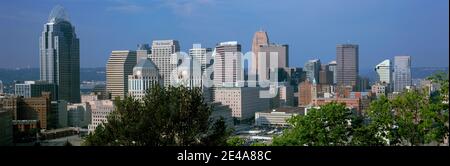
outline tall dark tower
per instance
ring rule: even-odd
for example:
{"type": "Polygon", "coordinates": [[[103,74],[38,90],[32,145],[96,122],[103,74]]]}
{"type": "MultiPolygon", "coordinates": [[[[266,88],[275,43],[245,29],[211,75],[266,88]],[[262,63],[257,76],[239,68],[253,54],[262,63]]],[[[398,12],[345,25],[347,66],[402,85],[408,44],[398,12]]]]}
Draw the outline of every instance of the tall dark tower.
{"type": "Polygon", "coordinates": [[[340,86],[351,86],[356,89],[358,75],[359,75],[359,53],[358,45],[350,44],[343,44],[341,45],[337,45],[336,48],[336,60],[337,64],[336,67],[337,73],[336,71],[337,77],[336,76],[337,85],[340,86]]]}
{"type": "Polygon", "coordinates": [[[57,96],[59,100],[65,100],[72,103],[79,103],[81,99],[80,98],[80,64],[79,41],[76,35],[74,26],[70,22],[68,16],[65,11],[61,6],[56,6],[52,10],[47,22],[44,26],[44,29],[40,38],[40,79],[56,85],[57,87],[57,96]]]}

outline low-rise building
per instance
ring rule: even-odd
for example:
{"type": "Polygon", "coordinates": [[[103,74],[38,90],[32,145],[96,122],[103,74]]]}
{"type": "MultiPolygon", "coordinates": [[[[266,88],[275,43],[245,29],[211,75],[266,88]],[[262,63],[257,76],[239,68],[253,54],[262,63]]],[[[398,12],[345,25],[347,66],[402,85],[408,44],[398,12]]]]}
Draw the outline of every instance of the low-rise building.
{"type": "Polygon", "coordinates": [[[88,127],[89,133],[94,132],[98,125],[100,125],[104,123],[107,123],[107,117],[110,113],[114,111],[114,108],[113,101],[109,100],[98,100],[96,101],[90,102],[91,110],[91,123],[88,127]]]}
{"type": "Polygon", "coordinates": [[[256,112],[255,115],[255,125],[258,126],[286,126],[288,125],[287,120],[293,116],[300,115],[305,115],[305,107],[283,107],[275,109],[265,111],[263,112],[256,112]]]}
{"type": "Polygon", "coordinates": [[[91,125],[91,109],[89,104],[87,103],[77,103],[75,104],[71,104],[67,106],[68,116],[68,126],[72,127],[76,127],[87,128],[90,123],[91,125]]]}
{"type": "Polygon", "coordinates": [[[387,96],[388,90],[388,86],[385,84],[377,83],[373,85],[372,84],[371,91],[374,95],[375,93],[375,95],[377,98],[383,95],[386,96],[387,96]]]}
{"type": "Polygon", "coordinates": [[[362,110],[361,99],[359,98],[315,98],[314,100],[313,98],[312,105],[315,106],[321,106],[330,103],[334,102],[339,103],[343,103],[345,104],[347,108],[354,109],[358,112],[360,113],[362,110]]]}
{"type": "Polygon", "coordinates": [[[270,101],[268,97],[264,96],[260,96],[260,91],[269,91],[258,87],[217,87],[214,91],[214,102],[220,102],[224,105],[226,105],[230,107],[232,111],[232,116],[240,120],[248,119],[253,118],[255,112],[262,111],[266,110],[270,108],[270,101]]]}

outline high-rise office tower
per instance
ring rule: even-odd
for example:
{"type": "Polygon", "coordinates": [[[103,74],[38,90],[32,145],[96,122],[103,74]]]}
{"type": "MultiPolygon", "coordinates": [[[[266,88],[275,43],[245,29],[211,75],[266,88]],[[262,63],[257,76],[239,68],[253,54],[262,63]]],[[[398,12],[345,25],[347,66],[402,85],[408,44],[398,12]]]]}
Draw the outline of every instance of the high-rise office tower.
{"type": "Polygon", "coordinates": [[[411,75],[411,57],[409,56],[395,56],[394,63],[394,75],[393,73],[394,79],[394,92],[402,92],[407,86],[411,86],[412,82],[411,75]]]}
{"type": "Polygon", "coordinates": [[[155,85],[159,85],[160,83],[160,78],[158,70],[155,65],[151,60],[147,59],[146,59],[141,60],[133,69],[133,74],[128,76],[128,94],[136,99],[142,99],[145,95],[148,89],[155,85]]]}
{"type": "Polygon", "coordinates": [[[269,39],[267,33],[267,32],[261,30],[256,32],[255,33],[253,38],[252,47],[252,53],[253,51],[251,70],[250,69],[250,74],[255,75],[257,75],[258,71],[257,72],[258,66],[259,59],[258,61],[258,59],[261,45],[268,45],[269,43],[269,39]]]}
{"type": "Polygon", "coordinates": [[[350,44],[341,44],[336,46],[336,56],[337,66],[336,64],[337,71],[336,75],[337,74],[336,78],[337,80],[337,84],[340,86],[351,86],[355,88],[357,84],[357,80],[359,73],[359,50],[358,45],[350,44]]]}
{"type": "Polygon", "coordinates": [[[375,66],[375,71],[377,72],[378,76],[378,80],[381,84],[382,83],[390,84],[392,79],[392,68],[391,63],[389,59],[387,59],[383,61],[382,62],[375,66]]]}
{"type": "Polygon", "coordinates": [[[136,51],[124,50],[122,51],[112,51],[111,55],[109,58],[106,68],[106,77],[107,85],[106,89],[111,96],[111,99],[114,99],[119,96],[122,100],[128,93],[128,75],[133,75],[133,68],[136,64],[136,51]]]}
{"type": "Polygon", "coordinates": [[[44,26],[44,30],[40,38],[40,79],[56,85],[58,89],[58,98],[61,100],[65,100],[74,103],[80,102],[80,65],[79,40],[76,35],[75,31],[75,27],[71,24],[65,11],[61,6],[56,6],[52,11],[47,22],[44,26]]]}
{"type": "Polygon", "coordinates": [[[178,64],[178,59],[176,55],[176,53],[180,51],[179,41],[175,40],[156,40],[152,42],[152,53],[150,56],[151,61],[153,61],[158,69],[161,77],[162,78],[164,87],[171,85],[171,82],[176,78],[171,78],[171,75],[173,71],[177,68],[178,64]]]}
{"type": "Polygon", "coordinates": [[[257,72],[258,78],[262,79],[263,80],[269,80],[269,74],[270,69],[279,68],[285,68],[289,66],[288,55],[288,45],[268,44],[270,45],[260,45],[259,52],[262,53],[258,55],[258,61],[257,65],[258,67],[257,72]],[[278,56],[275,61],[271,59],[271,55],[278,56]],[[261,64],[261,59],[265,59],[265,66],[262,62],[261,64]]]}
{"type": "Polygon", "coordinates": [[[136,64],[139,64],[140,61],[144,59],[148,59],[148,57],[151,53],[151,49],[149,45],[150,44],[138,44],[138,49],[136,50],[137,60],[136,64]]]}
{"type": "Polygon", "coordinates": [[[322,64],[321,66],[321,70],[319,72],[319,84],[332,84],[333,79],[333,75],[332,71],[329,70],[329,65],[327,64],[322,64]]]}
{"type": "Polygon", "coordinates": [[[226,42],[219,43],[216,47],[215,51],[216,53],[214,59],[214,86],[224,86],[224,84],[233,84],[239,81],[243,80],[243,71],[242,67],[241,46],[238,42],[234,41],[226,42]]]}
{"type": "Polygon", "coordinates": [[[336,68],[337,64],[336,61],[331,61],[328,65],[328,69],[332,74],[332,81],[330,81],[334,84],[337,84],[337,72],[336,68]]]}
{"type": "Polygon", "coordinates": [[[298,105],[301,106],[305,106],[310,104],[312,99],[312,87],[316,85],[314,84],[313,84],[308,80],[306,80],[304,81],[298,85],[298,95],[299,93],[298,100],[298,105]]]}
{"type": "Polygon", "coordinates": [[[0,81],[0,94],[2,94],[4,90],[3,89],[3,84],[1,80],[0,81]]]}
{"type": "MultiPolygon", "coordinates": [[[[197,87],[199,87],[203,85],[203,75],[204,75],[207,68],[211,63],[212,48],[203,48],[202,49],[201,44],[195,44],[194,43],[193,48],[189,49],[189,55],[192,59],[191,70],[192,75],[191,76],[192,82],[192,86],[197,87]]],[[[213,71],[208,71],[208,73],[212,72],[213,71]]]]}
{"type": "Polygon", "coordinates": [[[210,64],[211,56],[212,49],[210,48],[203,48],[202,49],[201,44],[193,44],[193,48],[189,49],[189,56],[191,57],[199,63],[201,70],[201,72],[204,72],[208,64],[210,64]]]}
{"type": "Polygon", "coordinates": [[[321,63],[319,59],[315,59],[313,60],[309,60],[309,61],[305,63],[303,70],[304,71],[306,72],[306,79],[314,83],[318,83],[319,81],[319,72],[321,68],[321,63]]]}

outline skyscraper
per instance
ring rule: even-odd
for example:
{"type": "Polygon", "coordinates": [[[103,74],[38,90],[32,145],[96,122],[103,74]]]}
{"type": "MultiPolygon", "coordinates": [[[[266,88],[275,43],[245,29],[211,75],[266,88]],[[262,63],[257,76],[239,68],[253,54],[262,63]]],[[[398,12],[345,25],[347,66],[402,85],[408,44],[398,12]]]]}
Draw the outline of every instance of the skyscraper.
{"type": "Polygon", "coordinates": [[[119,96],[122,100],[128,93],[128,75],[133,75],[133,68],[136,64],[136,51],[124,50],[122,51],[112,51],[111,55],[109,58],[106,68],[106,72],[107,90],[111,95],[111,99],[114,99],[119,96]]]}
{"type": "Polygon", "coordinates": [[[313,59],[315,60],[310,60],[307,62],[305,64],[303,69],[306,73],[306,79],[314,83],[318,83],[319,81],[319,72],[321,68],[321,63],[319,59],[313,59]]]}
{"type": "MultiPolygon", "coordinates": [[[[211,60],[212,50],[211,48],[203,48],[202,49],[201,44],[195,44],[194,43],[193,48],[189,49],[189,55],[192,59],[191,70],[192,76],[191,74],[192,80],[192,85],[195,87],[199,87],[204,84],[203,83],[202,77],[205,72],[207,68],[207,66],[211,64],[211,60]],[[200,65],[198,66],[193,67],[195,66],[194,65],[200,65]]],[[[211,70],[207,73],[212,72],[211,70]]]]}
{"type": "Polygon", "coordinates": [[[137,56],[137,60],[136,64],[139,64],[140,61],[144,59],[148,59],[149,54],[151,54],[151,49],[149,45],[147,44],[138,44],[138,49],[136,51],[137,56]]]}
{"type": "Polygon", "coordinates": [[[336,61],[331,61],[328,65],[328,69],[332,74],[332,82],[333,84],[337,84],[337,72],[336,68],[337,64],[336,61]]]}
{"type": "Polygon", "coordinates": [[[79,40],[76,35],[75,31],[75,27],[71,24],[65,11],[61,6],[56,6],[52,11],[48,19],[48,21],[44,26],[44,30],[40,38],[40,79],[56,85],[59,99],[68,101],[74,103],[80,102],[80,65],[79,44],[79,40]]]}
{"type": "Polygon", "coordinates": [[[257,75],[258,71],[257,72],[258,66],[259,59],[258,61],[258,59],[261,45],[268,45],[269,43],[269,39],[267,33],[267,32],[261,30],[256,32],[255,33],[253,38],[252,47],[252,53],[253,51],[251,70],[250,74],[257,75]]]}
{"type": "Polygon", "coordinates": [[[176,53],[180,51],[179,41],[175,40],[156,40],[152,42],[152,53],[150,56],[151,61],[153,61],[158,69],[161,77],[162,78],[164,87],[171,85],[171,82],[175,79],[170,77],[173,70],[177,68],[178,65],[177,58],[175,58],[176,53]]]}
{"type": "Polygon", "coordinates": [[[193,48],[189,49],[189,56],[191,57],[199,63],[201,70],[201,72],[204,72],[207,66],[207,64],[210,64],[211,56],[212,49],[210,48],[203,48],[202,49],[201,44],[193,44],[193,48]]]}
{"type": "Polygon", "coordinates": [[[284,68],[289,66],[288,55],[288,45],[270,44],[268,45],[260,45],[259,52],[262,53],[258,55],[258,61],[262,61],[261,60],[261,58],[265,58],[265,65],[260,63],[260,62],[257,63],[258,68],[257,71],[258,78],[262,79],[263,80],[269,80],[269,69],[278,68],[284,68]],[[272,61],[271,58],[271,53],[278,56],[276,62],[272,61]]]}
{"type": "Polygon", "coordinates": [[[336,46],[336,54],[337,64],[336,66],[337,70],[336,74],[337,84],[340,86],[351,86],[355,88],[357,84],[357,80],[359,73],[359,53],[358,45],[350,44],[341,44],[336,46]]]}
{"type": "Polygon", "coordinates": [[[381,83],[385,83],[390,84],[392,79],[392,69],[391,63],[389,59],[387,59],[383,61],[382,62],[375,66],[375,71],[377,72],[378,76],[378,81],[381,83]]]}
{"type": "Polygon", "coordinates": [[[241,50],[241,46],[238,42],[234,41],[226,42],[219,43],[216,47],[214,61],[214,86],[224,86],[224,84],[233,84],[239,81],[243,80],[243,76],[242,72],[243,72],[241,60],[242,60],[241,50]]]}
{"type": "Polygon", "coordinates": [[[412,82],[411,75],[411,57],[409,56],[395,56],[394,63],[394,75],[393,73],[394,79],[394,92],[402,92],[406,86],[411,86],[412,82]]]}
{"type": "Polygon", "coordinates": [[[3,89],[3,84],[1,80],[0,81],[0,94],[2,94],[4,90],[3,89]]]}
{"type": "Polygon", "coordinates": [[[333,79],[333,75],[332,71],[329,70],[329,65],[327,64],[322,64],[321,66],[321,70],[319,72],[319,84],[332,84],[333,79]]]}
{"type": "Polygon", "coordinates": [[[312,87],[316,85],[314,84],[313,84],[308,80],[306,80],[299,84],[298,89],[298,96],[299,94],[298,101],[298,106],[305,106],[310,104],[312,99],[312,87]]]}
{"type": "Polygon", "coordinates": [[[136,65],[133,69],[133,74],[128,76],[128,94],[136,99],[142,99],[145,95],[148,89],[155,85],[159,85],[160,83],[160,78],[158,70],[155,65],[151,60],[147,59],[142,59],[139,64],[136,65]]]}

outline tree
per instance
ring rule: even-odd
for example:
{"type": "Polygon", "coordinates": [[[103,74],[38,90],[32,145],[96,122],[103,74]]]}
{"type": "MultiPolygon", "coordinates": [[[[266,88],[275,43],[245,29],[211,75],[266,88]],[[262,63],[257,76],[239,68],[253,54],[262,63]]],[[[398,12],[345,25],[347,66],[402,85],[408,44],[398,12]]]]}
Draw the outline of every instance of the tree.
{"type": "Polygon", "coordinates": [[[303,116],[300,115],[292,117],[287,122],[292,125],[292,128],[285,130],[283,134],[274,138],[273,145],[282,146],[334,146],[351,145],[351,140],[355,127],[361,126],[362,120],[357,117],[356,114],[342,104],[333,102],[322,106],[318,109],[312,109],[308,111],[307,115],[303,116]]]}
{"type": "Polygon", "coordinates": [[[230,137],[227,141],[227,145],[230,146],[243,146],[245,144],[245,140],[236,136],[232,136],[234,137],[230,137]]]}
{"type": "Polygon", "coordinates": [[[113,145],[136,146],[183,146],[206,145],[224,145],[227,137],[229,133],[223,120],[211,121],[210,116],[212,110],[210,106],[203,101],[201,90],[197,88],[190,89],[182,86],[178,87],[169,87],[165,88],[158,86],[153,86],[148,90],[146,96],[140,101],[126,96],[124,100],[115,100],[115,111],[108,116],[107,121],[103,126],[99,126],[94,133],[86,137],[85,145],[113,145]]]}
{"type": "Polygon", "coordinates": [[[405,92],[401,94],[394,99],[390,101],[386,98],[382,97],[372,102],[368,112],[368,116],[369,124],[366,126],[369,128],[368,132],[372,131],[375,133],[368,133],[367,135],[374,135],[377,140],[374,140],[376,144],[381,143],[384,145],[422,145],[434,142],[437,143],[442,143],[445,137],[448,137],[448,104],[443,103],[446,99],[444,94],[448,93],[448,75],[438,74],[428,78],[441,85],[441,89],[436,96],[429,96],[427,90],[414,90],[405,92]]]}
{"type": "Polygon", "coordinates": [[[374,145],[384,145],[397,144],[399,137],[397,128],[398,128],[395,115],[394,116],[393,108],[391,102],[385,96],[381,96],[380,98],[372,102],[371,102],[370,106],[368,110],[368,118],[369,122],[367,126],[365,131],[367,136],[373,138],[373,141],[367,142],[365,144],[374,145]]]}

